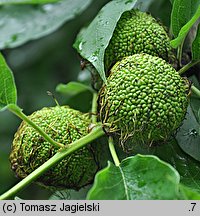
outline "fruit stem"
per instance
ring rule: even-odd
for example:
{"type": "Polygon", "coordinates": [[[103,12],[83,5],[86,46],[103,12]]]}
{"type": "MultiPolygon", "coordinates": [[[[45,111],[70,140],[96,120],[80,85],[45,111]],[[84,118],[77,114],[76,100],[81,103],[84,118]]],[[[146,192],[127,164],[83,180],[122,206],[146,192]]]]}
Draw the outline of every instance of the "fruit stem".
{"type": "Polygon", "coordinates": [[[60,105],[58,101],[53,93],[49,91],[47,91],[48,96],[51,96],[55,102],[58,107],[60,107],[60,105]]]}
{"type": "Polygon", "coordinates": [[[182,66],[182,53],[184,41],[184,39],[178,48],[177,53],[177,58],[180,66],[182,66]]]}
{"type": "Polygon", "coordinates": [[[93,92],[92,108],[92,123],[95,124],[97,123],[97,98],[98,96],[96,92],[93,92]]]}
{"type": "Polygon", "coordinates": [[[64,146],[64,145],[55,141],[47,134],[37,125],[22,112],[22,109],[15,104],[9,104],[7,108],[13,113],[23,120],[28,124],[34,128],[45,140],[57,148],[63,148],[64,146]]]}
{"type": "Polygon", "coordinates": [[[0,200],[4,200],[15,195],[16,195],[16,193],[28,186],[28,185],[39,177],[45,172],[51,168],[54,165],[60,161],[67,156],[71,154],[82,147],[86,145],[92,141],[104,135],[105,134],[100,124],[97,124],[96,127],[94,127],[90,133],[78,140],[77,140],[70,144],[70,146],[60,149],[56,154],[43,164],[26,177],[13,187],[6,192],[0,196],[0,200]]]}
{"type": "Polygon", "coordinates": [[[193,85],[191,87],[192,92],[195,93],[199,98],[200,96],[200,90],[193,85]]]}
{"type": "Polygon", "coordinates": [[[110,135],[108,140],[109,144],[109,149],[112,156],[114,162],[116,166],[119,166],[120,165],[120,161],[119,160],[114,146],[114,142],[112,137],[110,135]]]}
{"type": "Polygon", "coordinates": [[[180,75],[184,73],[192,67],[200,62],[200,60],[193,60],[187,64],[178,71],[178,72],[180,75]]]}

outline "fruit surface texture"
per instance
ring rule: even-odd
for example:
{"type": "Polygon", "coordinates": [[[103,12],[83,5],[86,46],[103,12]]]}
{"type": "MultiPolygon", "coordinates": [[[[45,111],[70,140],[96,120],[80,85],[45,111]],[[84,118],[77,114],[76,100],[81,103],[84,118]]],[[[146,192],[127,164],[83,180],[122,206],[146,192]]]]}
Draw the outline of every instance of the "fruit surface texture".
{"type": "MultiPolygon", "coordinates": [[[[65,158],[40,177],[37,181],[46,186],[61,187],[63,188],[78,189],[92,182],[95,174],[98,170],[98,166],[96,160],[92,147],[89,145],[80,149],[65,158]]],[[[59,150],[51,144],[46,141],[36,130],[23,121],[15,134],[10,157],[11,165],[16,174],[20,178],[24,178],[49,159],[59,150]]],[[[71,143],[88,134],[88,128],[90,124],[90,121],[87,115],[66,106],[57,106],[55,107],[44,108],[33,113],[29,117],[32,121],[43,129],[54,140],[67,146],[71,143]]]]}
{"type": "Polygon", "coordinates": [[[102,88],[99,95],[100,118],[104,125],[108,128],[108,132],[114,132],[121,136],[121,140],[125,140],[132,136],[134,142],[150,143],[161,140],[166,140],[179,127],[185,116],[188,104],[188,98],[189,88],[188,81],[184,78],[182,78],[174,68],[164,60],[160,58],[146,54],[134,54],[136,55],[129,56],[116,63],[111,70],[110,76],[108,77],[107,82],[102,88]]]}
{"type": "Polygon", "coordinates": [[[106,71],[110,69],[111,66],[124,57],[140,53],[146,53],[151,55],[160,57],[164,59],[168,62],[174,62],[174,56],[172,50],[170,46],[170,41],[169,37],[164,28],[158,21],[149,14],[136,10],[131,10],[123,13],[117,24],[112,37],[108,46],[105,53],[105,65],[106,71]]]}

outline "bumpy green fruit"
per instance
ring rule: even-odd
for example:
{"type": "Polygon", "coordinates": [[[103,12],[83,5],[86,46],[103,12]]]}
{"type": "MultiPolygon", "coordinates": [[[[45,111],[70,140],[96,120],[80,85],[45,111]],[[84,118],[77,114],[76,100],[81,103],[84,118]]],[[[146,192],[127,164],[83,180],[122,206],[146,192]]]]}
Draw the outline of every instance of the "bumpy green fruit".
{"type": "MultiPolygon", "coordinates": [[[[87,145],[87,146],[80,149],[74,153],[68,156],[40,177],[37,181],[47,186],[61,187],[73,189],[78,189],[92,182],[95,174],[98,169],[98,165],[92,147],[87,145]]],[[[14,138],[12,149],[10,156],[11,165],[17,176],[21,178],[25,178],[29,174],[55,154],[58,150],[40,136],[38,132],[26,123],[22,122],[14,138]]],[[[67,146],[68,144],[88,134],[88,128],[90,124],[89,118],[85,115],[77,111],[66,106],[45,108],[35,112],[29,116],[30,119],[44,130],[54,140],[67,146]]]]}
{"type": "Polygon", "coordinates": [[[151,55],[160,57],[164,59],[168,62],[174,63],[175,59],[169,42],[170,40],[163,26],[159,23],[150,15],[144,12],[136,10],[132,10],[124,13],[123,14],[118,22],[111,39],[109,45],[106,50],[105,55],[105,65],[106,71],[110,69],[111,66],[124,57],[140,53],[146,53],[151,55]]]}
{"type": "Polygon", "coordinates": [[[132,137],[135,142],[149,143],[160,140],[166,140],[180,125],[185,116],[188,104],[188,98],[189,88],[188,81],[180,76],[174,68],[164,60],[160,58],[146,54],[137,54],[125,58],[121,61],[117,62],[111,70],[111,73],[107,80],[107,82],[102,88],[99,95],[100,109],[100,117],[103,124],[109,128],[109,132],[115,132],[121,136],[122,141],[125,141],[128,137],[132,137]]]}

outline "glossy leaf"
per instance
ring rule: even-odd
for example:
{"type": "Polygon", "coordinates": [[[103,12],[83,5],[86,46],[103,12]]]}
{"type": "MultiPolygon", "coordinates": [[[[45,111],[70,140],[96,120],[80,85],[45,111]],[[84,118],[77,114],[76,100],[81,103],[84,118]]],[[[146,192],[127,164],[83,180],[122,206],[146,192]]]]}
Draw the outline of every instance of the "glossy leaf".
{"type": "MultiPolygon", "coordinates": [[[[139,145],[134,145],[134,150],[130,153],[133,154],[137,154],[150,155],[154,155],[158,157],[162,160],[170,164],[179,172],[181,179],[181,183],[195,191],[199,192],[200,194],[200,162],[194,159],[183,151],[180,147],[175,139],[171,139],[167,142],[161,143],[157,143],[157,145],[153,145],[150,147],[145,145],[143,146],[139,145]]],[[[119,157],[122,159],[125,157],[119,157]]]]}
{"type": "Polygon", "coordinates": [[[0,111],[6,108],[7,105],[11,104],[15,104],[17,100],[17,93],[14,78],[12,72],[6,63],[5,60],[1,54],[0,55],[0,111]]]}
{"type": "Polygon", "coordinates": [[[18,5],[6,7],[0,7],[0,27],[1,31],[0,38],[0,49],[6,48],[10,48],[18,46],[30,40],[37,39],[44,36],[49,34],[58,29],[62,24],[71,19],[72,19],[82,12],[91,2],[93,0],[84,0],[86,1],[78,0],[63,0],[59,2],[52,4],[39,5],[35,7],[28,5],[18,5]]]}
{"type": "Polygon", "coordinates": [[[179,32],[184,25],[192,18],[196,11],[200,3],[200,0],[174,0],[173,2],[173,6],[171,14],[171,25],[173,34],[176,38],[178,36],[179,32]]]}
{"type": "Polygon", "coordinates": [[[0,5],[15,4],[39,4],[52,3],[60,1],[61,0],[0,0],[0,5]]]}
{"type": "Polygon", "coordinates": [[[152,149],[147,152],[147,154],[154,154],[163,160],[171,164],[179,173],[181,177],[181,183],[194,190],[200,193],[200,162],[194,159],[183,151],[178,144],[176,140],[172,140],[171,142],[165,143],[155,147],[151,148],[152,149]]]}
{"type": "Polygon", "coordinates": [[[189,105],[188,110],[185,119],[182,126],[178,129],[176,136],[176,139],[180,147],[188,154],[197,160],[200,161],[200,139],[199,130],[200,126],[196,119],[194,114],[190,106],[189,105]]]}
{"type": "Polygon", "coordinates": [[[195,60],[200,60],[200,25],[199,23],[196,36],[192,44],[192,60],[197,61],[195,60]]]}
{"type": "Polygon", "coordinates": [[[149,199],[153,200],[158,199],[176,199],[178,194],[179,175],[175,169],[168,164],[162,161],[154,156],[148,156],[136,155],[136,156],[127,158],[122,161],[119,167],[114,166],[110,161],[108,166],[96,175],[94,184],[89,192],[87,198],[89,199],[114,200],[145,200],[149,199]]]}
{"type": "Polygon", "coordinates": [[[79,94],[80,93],[87,91],[93,92],[92,88],[91,88],[88,86],[84,84],[77,82],[70,82],[66,84],[60,84],[56,87],[56,91],[60,93],[70,95],[70,96],[79,94]]]}
{"type": "MultiPolygon", "coordinates": [[[[200,6],[199,6],[196,11],[194,15],[192,17],[180,30],[178,34],[177,38],[176,38],[170,42],[171,46],[175,48],[177,47],[183,42],[189,31],[197,20],[199,19],[200,15],[200,6]]],[[[177,27],[176,24],[174,28],[172,27],[174,35],[176,36],[177,34],[177,30],[178,30],[180,26],[178,25],[177,27]]],[[[180,15],[181,12],[179,12],[180,8],[180,5],[177,10],[178,10],[178,12],[177,16],[182,17],[182,16],[185,17],[185,15],[184,14],[180,15]]],[[[188,10],[188,6],[185,6],[184,13],[186,9],[187,10],[188,10]]],[[[175,19],[178,24],[178,22],[175,16],[175,18],[173,18],[174,21],[175,19]]],[[[172,25],[173,27],[173,23],[172,21],[172,25]]],[[[175,3],[174,4],[175,6],[175,3]]]]}
{"type": "Polygon", "coordinates": [[[80,54],[84,58],[91,62],[98,72],[105,83],[106,80],[104,68],[104,54],[105,50],[108,45],[111,38],[116,25],[123,12],[130,10],[135,6],[137,0],[126,0],[128,1],[120,0],[116,0],[110,2],[103,7],[95,18],[90,24],[87,28],[83,29],[79,34],[75,42],[74,47],[80,54]]]}

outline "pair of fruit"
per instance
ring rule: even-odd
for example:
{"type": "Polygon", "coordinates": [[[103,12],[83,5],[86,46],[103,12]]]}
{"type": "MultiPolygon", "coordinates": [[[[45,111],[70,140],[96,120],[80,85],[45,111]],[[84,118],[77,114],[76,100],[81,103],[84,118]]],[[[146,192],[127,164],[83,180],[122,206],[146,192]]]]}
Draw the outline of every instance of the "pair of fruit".
{"type": "MultiPolygon", "coordinates": [[[[117,25],[110,43],[105,52],[105,67],[109,72],[109,76],[99,92],[99,109],[100,119],[108,132],[112,132],[116,135],[120,135],[122,143],[132,136],[132,143],[137,142],[148,143],[150,144],[155,141],[166,140],[177,129],[184,118],[188,103],[188,96],[189,89],[187,81],[179,76],[175,69],[170,64],[174,58],[172,51],[169,44],[169,39],[165,30],[154,18],[147,14],[136,10],[132,10],[123,14],[117,25]]],[[[91,145],[85,147],[68,157],[64,159],[38,180],[44,184],[50,186],[78,189],[92,182],[94,176],[98,169],[98,162],[91,145]]],[[[45,108],[32,114],[30,118],[55,140],[66,145],[86,135],[90,124],[90,119],[85,115],[66,106],[45,108]]],[[[23,121],[14,138],[12,150],[10,157],[12,168],[21,179],[25,177],[57,152],[57,150],[47,142],[32,128],[23,121]]]]}

